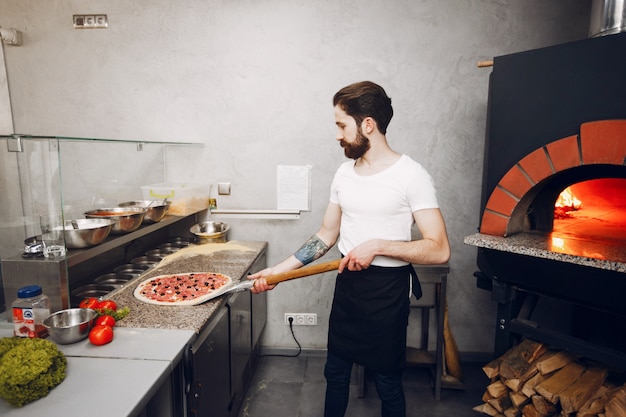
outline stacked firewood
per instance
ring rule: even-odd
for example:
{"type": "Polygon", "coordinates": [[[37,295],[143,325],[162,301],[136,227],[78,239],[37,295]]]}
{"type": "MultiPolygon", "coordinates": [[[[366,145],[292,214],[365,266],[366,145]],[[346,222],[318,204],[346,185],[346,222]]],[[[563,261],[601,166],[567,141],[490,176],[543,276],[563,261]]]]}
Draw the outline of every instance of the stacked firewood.
{"type": "Polygon", "coordinates": [[[606,366],[590,363],[565,351],[549,349],[545,344],[528,339],[524,339],[500,357],[484,366],[483,370],[491,382],[482,398],[483,403],[473,408],[477,412],[491,416],[520,417],[546,417],[550,416],[569,417],[626,417],[626,385],[620,378],[612,378],[606,366]]]}

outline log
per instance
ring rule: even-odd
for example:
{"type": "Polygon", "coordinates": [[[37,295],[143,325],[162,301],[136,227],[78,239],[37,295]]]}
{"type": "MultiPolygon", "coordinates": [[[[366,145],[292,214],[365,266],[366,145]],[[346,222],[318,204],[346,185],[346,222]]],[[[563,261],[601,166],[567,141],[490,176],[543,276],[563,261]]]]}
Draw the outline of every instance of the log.
{"type": "Polygon", "coordinates": [[[538,373],[538,369],[533,365],[531,365],[524,374],[516,378],[508,379],[505,381],[505,385],[506,385],[514,392],[519,392],[522,388],[525,383],[534,376],[538,373]]]}
{"type": "Polygon", "coordinates": [[[503,413],[505,417],[521,417],[522,415],[520,408],[513,407],[506,409],[503,413]]]}
{"type": "Polygon", "coordinates": [[[504,395],[498,398],[494,398],[489,400],[488,403],[493,407],[500,413],[504,413],[504,409],[505,410],[511,407],[512,407],[512,402],[509,396],[508,395],[504,395]]]}
{"type": "Polygon", "coordinates": [[[535,365],[541,374],[547,374],[559,369],[560,369],[569,363],[575,360],[575,357],[571,354],[565,351],[557,351],[552,354],[546,355],[538,360],[535,365]]]}
{"type": "Polygon", "coordinates": [[[580,407],[576,414],[576,417],[586,417],[595,416],[604,411],[604,405],[606,402],[610,391],[609,388],[603,385],[591,396],[587,402],[580,407]]]}
{"type": "Polygon", "coordinates": [[[546,417],[542,415],[538,413],[538,412],[532,403],[531,403],[529,404],[528,404],[522,408],[522,415],[525,417],[546,417]]]}
{"type": "Polygon", "coordinates": [[[522,407],[530,402],[530,398],[523,394],[519,392],[514,392],[510,393],[510,395],[511,401],[514,407],[518,409],[521,409],[522,407]]]}
{"type": "Polygon", "coordinates": [[[477,406],[473,408],[473,410],[483,414],[485,414],[493,417],[498,415],[499,414],[497,410],[490,405],[486,403],[477,406]]]}
{"type": "Polygon", "coordinates": [[[570,386],[585,372],[586,368],[585,366],[577,362],[570,362],[535,387],[535,391],[554,404],[556,404],[559,400],[558,394],[570,386]]]}
{"type": "Polygon", "coordinates": [[[497,381],[495,382],[490,384],[487,388],[487,390],[489,394],[492,398],[498,398],[504,396],[508,394],[508,388],[506,387],[502,381],[497,381]]]}
{"type": "Polygon", "coordinates": [[[585,372],[586,367],[576,362],[570,362],[547,379],[536,386],[534,390],[555,405],[559,400],[559,393],[571,385],[585,372]]]}
{"type": "Polygon", "coordinates": [[[534,395],[531,399],[533,405],[537,413],[542,416],[552,416],[557,412],[557,408],[555,404],[549,401],[541,395],[534,395]]]}
{"type": "Polygon", "coordinates": [[[559,393],[560,404],[565,413],[573,413],[581,408],[602,385],[606,379],[609,371],[605,368],[589,368],[580,376],[576,382],[559,393]]]}
{"type": "Polygon", "coordinates": [[[606,417],[622,417],[626,416],[626,387],[621,387],[612,394],[609,399],[605,406],[604,413],[606,417]]]}
{"type": "Polygon", "coordinates": [[[522,393],[529,398],[536,394],[535,387],[539,384],[546,380],[550,376],[544,375],[538,372],[530,379],[524,384],[521,390],[522,393]]]}
{"type": "Polygon", "coordinates": [[[486,403],[487,402],[491,399],[493,398],[487,389],[483,394],[481,400],[486,403]]]}
{"type": "Polygon", "coordinates": [[[530,362],[538,357],[539,353],[546,350],[543,344],[529,339],[523,339],[519,344],[510,349],[505,355],[499,367],[499,375],[504,378],[509,379],[517,378],[525,374],[531,366],[530,362]]]}
{"type": "Polygon", "coordinates": [[[482,369],[486,376],[491,380],[495,379],[499,374],[499,368],[500,364],[503,360],[502,357],[498,357],[490,362],[483,366],[482,369]]]}

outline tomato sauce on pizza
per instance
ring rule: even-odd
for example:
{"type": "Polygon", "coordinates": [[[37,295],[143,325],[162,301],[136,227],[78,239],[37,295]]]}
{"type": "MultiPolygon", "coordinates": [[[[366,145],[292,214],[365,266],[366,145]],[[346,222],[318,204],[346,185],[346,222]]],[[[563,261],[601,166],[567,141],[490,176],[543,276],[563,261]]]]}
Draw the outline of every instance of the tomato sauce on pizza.
{"type": "Polygon", "coordinates": [[[164,305],[189,305],[198,304],[208,299],[213,295],[217,293],[232,281],[229,277],[220,273],[202,272],[191,272],[168,275],[164,275],[146,279],[136,288],[134,293],[137,298],[145,302],[164,305]]]}

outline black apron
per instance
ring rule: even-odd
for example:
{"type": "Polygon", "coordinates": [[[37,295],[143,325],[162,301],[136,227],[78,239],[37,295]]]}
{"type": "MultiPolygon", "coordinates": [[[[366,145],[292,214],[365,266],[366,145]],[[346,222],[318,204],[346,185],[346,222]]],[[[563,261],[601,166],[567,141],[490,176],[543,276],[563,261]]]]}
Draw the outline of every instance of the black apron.
{"type": "Polygon", "coordinates": [[[328,350],[344,360],[362,365],[370,370],[384,372],[397,371],[403,368],[405,363],[406,344],[409,310],[409,275],[413,280],[413,290],[421,293],[418,279],[411,264],[400,267],[386,267],[372,266],[362,271],[345,271],[337,276],[333,303],[329,323],[328,350]]]}

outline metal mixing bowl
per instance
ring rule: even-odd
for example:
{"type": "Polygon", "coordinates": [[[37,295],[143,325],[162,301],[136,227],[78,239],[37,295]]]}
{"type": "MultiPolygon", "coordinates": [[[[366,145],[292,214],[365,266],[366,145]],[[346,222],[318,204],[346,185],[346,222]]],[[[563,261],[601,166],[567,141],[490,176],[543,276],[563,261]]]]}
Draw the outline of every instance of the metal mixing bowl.
{"type": "Polygon", "coordinates": [[[199,244],[208,243],[222,243],[226,242],[227,233],[229,229],[229,224],[221,222],[208,221],[196,224],[190,228],[190,232],[196,236],[199,244]]]}
{"type": "Polygon", "coordinates": [[[65,241],[66,247],[71,249],[84,248],[97,245],[103,242],[109,235],[114,225],[114,221],[104,218],[95,218],[91,219],[78,219],[65,222],[64,227],[65,241]],[[74,226],[78,227],[76,230],[74,226]]]}
{"type": "Polygon", "coordinates": [[[84,339],[88,336],[89,332],[93,326],[98,315],[97,312],[91,309],[75,308],[58,311],[52,314],[45,319],[43,325],[48,329],[49,337],[59,344],[68,344],[75,343],[84,339]]]}
{"type": "Polygon", "coordinates": [[[100,219],[111,219],[114,223],[111,232],[113,234],[123,234],[137,230],[140,226],[146,214],[146,209],[137,207],[114,207],[112,208],[103,208],[89,211],[83,214],[89,219],[99,218],[100,219]]]}
{"type": "Polygon", "coordinates": [[[132,201],[121,203],[120,202],[119,207],[134,207],[143,208],[147,210],[146,214],[143,220],[144,223],[155,223],[160,221],[164,218],[168,211],[171,204],[171,202],[167,201],[160,201],[142,200],[137,201],[132,201]]]}

